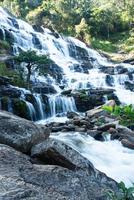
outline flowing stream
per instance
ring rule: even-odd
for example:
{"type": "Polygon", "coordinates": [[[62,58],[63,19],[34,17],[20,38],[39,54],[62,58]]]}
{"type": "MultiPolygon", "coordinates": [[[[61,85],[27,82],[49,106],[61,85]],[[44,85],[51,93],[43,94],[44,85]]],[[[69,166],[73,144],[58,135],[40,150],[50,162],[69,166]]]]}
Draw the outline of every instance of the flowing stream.
{"type": "Polygon", "coordinates": [[[130,187],[134,181],[134,151],[124,147],[122,145],[118,140],[112,140],[114,141],[107,140],[103,142],[97,141],[91,137],[87,135],[78,133],[77,132],[73,133],[69,132],[71,133],[61,133],[52,135],[51,137],[59,140],[65,143],[77,151],[86,158],[99,170],[103,172],[118,182],[122,181],[125,182],[126,186],[130,187]]]}
{"type": "MultiPolygon", "coordinates": [[[[67,111],[77,111],[73,97],[68,97],[61,95],[62,90],[59,85],[64,85],[64,89],[73,89],[104,88],[110,88],[115,89],[115,92],[121,102],[128,104],[134,104],[134,92],[125,87],[128,80],[130,84],[134,84],[133,73],[134,75],[134,66],[122,63],[120,64],[114,64],[110,62],[96,51],[86,46],[83,42],[71,37],[64,37],[60,35],[56,36],[54,33],[47,29],[42,27],[42,32],[35,31],[33,27],[27,23],[8,14],[4,9],[0,7],[0,27],[1,39],[5,40],[7,39],[13,41],[12,50],[13,48],[13,54],[18,54],[21,49],[25,51],[30,49],[34,50],[39,54],[48,54],[58,67],[62,69],[62,78],[59,84],[55,78],[50,77],[48,82],[47,77],[39,76],[36,72],[35,76],[36,80],[49,84],[51,78],[51,85],[56,89],[57,93],[52,95],[48,93],[47,107],[43,101],[43,96],[37,93],[33,94],[36,107],[27,101],[24,96],[26,95],[27,91],[22,90],[23,95],[20,97],[26,101],[32,119],[42,120],[46,119],[57,120],[56,116],[62,116],[59,121],[66,120],[65,115],[67,111]],[[113,69],[113,73],[104,72],[106,68],[113,69]],[[124,70],[124,74],[119,72],[120,68],[124,70]]],[[[117,181],[124,181],[129,186],[134,180],[134,151],[128,149],[123,147],[119,141],[111,141],[99,142],[88,136],[85,136],[78,133],[70,133],[66,134],[64,133],[59,135],[51,136],[60,139],[71,146],[92,162],[96,168],[105,173],[117,181]]],[[[9,101],[9,111],[12,111],[11,105],[11,101],[9,101]]]]}

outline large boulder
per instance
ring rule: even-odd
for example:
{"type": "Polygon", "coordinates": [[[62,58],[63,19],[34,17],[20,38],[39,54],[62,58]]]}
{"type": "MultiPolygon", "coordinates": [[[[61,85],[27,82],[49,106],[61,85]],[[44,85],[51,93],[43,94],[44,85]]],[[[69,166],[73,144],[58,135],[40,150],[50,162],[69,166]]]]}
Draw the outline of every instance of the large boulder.
{"type": "Polygon", "coordinates": [[[38,143],[46,139],[49,135],[49,129],[44,126],[37,125],[32,122],[16,116],[7,112],[1,111],[0,112],[0,143],[6,144],[13,147],[18,150],[28,153],[33,145],[38,143]]]}
{"type": "MultiPolygon", "coordinates": [[[[87,170],[79,170],[73,171],[59,166],[53,165],[37,165],[30,163],[30,157],[18,152],[12,148],[5,145],[0,144],[0,195],[0,200],[21,200],[19,199],[28,200],[56,200],[54,199],[63,200],[95,200],[107,200],[106,194],[106,190],[111,189],[118,192],[118,188],[116,183],[111,179],[104,174],[97,171],[92,174],[90,168],[87,170]]],[[[86,159],[80,159],[85,163],[87,163],[86,159]]]]}
{"type": "Polygon", "coordinates": [[[43,142],[32,147],[31,151],[31,155],[32,157],[36,157],[49,164],[55,164],[72,170],[79,169],[87,169],[88,167],[92,169],[90,170],[93,170],[93,166],[89,161],[85,159],[78,153],[70,147],[58,140],[51,138],[49,138],[43,142]]]}
{"type": "Polygon", "coordinates": [[[5,85],[1,85],[0,88],[0,96],[6,96],[14,98],[19,98],[21,95],[21,90],[20,90],[17,88],[5,85]]]}
{"type": "Polygon", "coordinates": [[[119,101],[117,97],[114,93],[114,90],[112,89],[104,89],[100,88],[100,89],[81,90],[77,92],[73,93],[72,94],[72,95],[74,98],[77,109],[80,112],[84,112],[88,110],[92,109],[97,106],[103,105],[105,102],[105,98],[107,95],[108,100],[114,99],[118,104],[119,102],[119,101]]]}

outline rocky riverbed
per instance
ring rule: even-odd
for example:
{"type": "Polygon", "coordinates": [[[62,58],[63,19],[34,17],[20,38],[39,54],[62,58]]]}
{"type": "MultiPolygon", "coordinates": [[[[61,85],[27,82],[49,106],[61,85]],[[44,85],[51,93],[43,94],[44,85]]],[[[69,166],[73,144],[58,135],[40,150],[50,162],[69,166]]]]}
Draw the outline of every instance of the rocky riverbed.
{"type": "MultiPolygon", "coordinates": [[[[119,191],[117,183],[112,179],[108,177],[103,173],[97,170],[90,161],[64,142],[52,136],[59,132],[61,133],[72,132],[73,135],[76,131],[82,134],[89,135],[99,141],[104,141],[104,133],[108,132],[111,136],[111,139],[120,139],[123,145],[132,149],[134,148],[133,144],[134,138],[134,132],[127,128],[119,125],[117,120],[115,118],[111,118],[101,107],[87,111],[84,117],[72,112],[67,115],[69,119],[66,123],[53,123],[45,125],[40,125],[16,116],[8,112],[0,111],[0,175],[1,179],[0,184],[0,199],[5,200],[10,200],[21,199],[32,200],[45,199],[49,200],[62,199],[73,200],[77,199],[84,200],[103,200],[107,199],[106,193],[110,188],[119,195],[121,195],[119,191]]],[[[112,100],[109,104],[114,103],[112,100]]]]}

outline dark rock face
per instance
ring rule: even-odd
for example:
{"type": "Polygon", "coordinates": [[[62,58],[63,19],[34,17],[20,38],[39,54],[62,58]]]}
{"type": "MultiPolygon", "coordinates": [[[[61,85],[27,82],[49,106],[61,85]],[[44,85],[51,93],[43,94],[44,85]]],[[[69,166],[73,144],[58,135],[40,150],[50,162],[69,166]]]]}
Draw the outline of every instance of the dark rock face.
{"type": "Polygon", "coordinates": [[[106,75],[106,82],[109,86],[113,86],[114,82],[114,80],[112,76],[110,75],[106,75]]]}
{"type": "Polygon", "coordinates": [[[36,35],[37,34],[32,34],[33,36],[32,41],[36,48],[40,49],[41,51],[42,47],[42,46],[39,39],[36,35]]]}
{"type": "Polygon", "coordinates": [[[128,81],[126,81],[125,84],[126,89],[133,91],[134,91],[134,83],[132,83],[128,81]]]}
{"type": "Polygon", "coordinates": [[[0,143],[3,143],[13,147],[23,152],[29,152],[32,146],[37,143],[48,137],[49,133],[49,129],[44,126],[45,127],[38,126],[40,125],[35,125],[34,123],[18,117],[9,113],[0,111],[0,143]]]}
{"type": "Polygon", "coordinates": [[[44,31],[41,26],[39,26],[36,24],[35,24],[32,26],[35,31],[38,32],[44,33],[44,31]]]}
{"type": "MultiPolygon", "coordinates": [[[[5,145],[0,144],[0,175],[2,179],[0,183],[0,200],[14,200],[23,198],[25,200],[37,200],[41,199],[54,200],[56,199],[61,200],[63,199],[68,200],[100,200],[106,200],[107,198],[105,195],[105,190],[109,189],[113,189],[114,191],[118,191],[116,183],[111,179],[105,176],[104,174],[97,171],[96,172],[89,167],[87,167],[87,170],[80,170],[72,171],[59,166],[43,165],[35,165],[31,164],[29,157],[17,151],[12,148],[5,145]]],[[[83,158],[79,158],[81,159],[76,163],[81,165],[82,167],[89,163],[83,158]],[[83,164],[78,162],[83,160],[83,164]]]]}
{"type": "Polygon", "coordinates": [[[119,104],[118,98],[113,94],[114,90],[112,89],[90,89],[90,90],[72,94],[75,100],[75,103],[78,111],[83,112],[84,112],[88,110],[92,109],[97,106],[99,106],[105,103],[105,97],[103,96],[107,96],[108,100],[113,99],[115,99],[119,104]]]}
{"type": "Polygon", "coordinates": [[[19,98],[21,95],[21,91],[18,89],[13,87],[2,85],[4,86],[0,86],[0,96],[7,96],[13,98],[19,98]]]}
{"type": "Polygon", "coordinates": [[[109,66],[104,67],[106,66],[101,66],[100,71],[101,69],[101,72],[111,75],[114,75],[114,67],[111,66],[107,67],[109,66]]]}
{"type": "Polygon", "coordinates": [[[5,30],[5,35],[6,41],[8,41],[11,45],[13,43],[14,39],[14,35],[12,34],[12,30],[9,30],[5,29],[4,32],[5,30]]]}
{"type": "Polygon", "coordinates": [[[19,25],[16,19],[12,17],[8,17],[8,18],[12,23],[15,28],[19,29],[19,25]]]}
{"type": "Polygon", "coordinates": [[[9,85],[10,81],[10,79],[8,77],[0,76],[0,86],[5,85],[5,86],[9,85]]]}
{"type": "Polygon", "coordinates": [[[71,119],[78,116],[80,115],[74,112],[67,112],[67,118],[71,119]]]}
{"type": "Polygon", "coordinates": [[[121,65],[117,65],[115,68],[115,74],[124,74],[128,72],[128,69],[121,65]]]}
{"type": "Polygon", "coordinates": [[[33,91],[40,94],[55,94],[56,92],[56,91],[53,86],[45,84],[46,83],[38,83],[40,84],[35,84],[37,85],[33,87],[33,91]]]}
{"type": "Polygon", "coordinates": [[[54,164],[67,168],[71,170],[81,169],[90,168],[90,164],[91,165],[91,169],[93,168],[92,164],[87,160],[86,160],[78,153],[74,150],[62,142],[59,141],[55,139],[48,138],[48,139],[41,143],[34,146],[33,147],[31,150],[31,156],[33,157],[37,157],[44,161],[44,162],[48,162],[48,164],[54,164]]]}
{"type": "Polygon", "coordinates": [[[2,29],[0,27],[0,40],[4,40],[4,34],[2,29]]]}
{"type": "Polygon", "coordinates": [[[132,58],[130,59],[124,60],[124,63],[128,63],[132,65],[134,65],[134,59],[132,58]]]}

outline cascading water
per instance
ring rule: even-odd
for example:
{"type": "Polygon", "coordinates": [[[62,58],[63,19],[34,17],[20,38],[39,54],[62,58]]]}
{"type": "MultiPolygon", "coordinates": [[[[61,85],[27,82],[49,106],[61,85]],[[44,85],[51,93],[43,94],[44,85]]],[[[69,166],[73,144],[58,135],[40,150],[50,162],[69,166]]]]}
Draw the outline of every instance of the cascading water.
{"type": "MultiPolygon", "coordinates": [[[[36,31],[27,23],[21,20],[14,18],[7,13],[4,9],[0,7],[0,30],[3,35],[3,39],[10,39],[14,42],[12,48],[14,54],[18,54],[21,49],[25,51],[31,49],[35,51],[39,54],[48,54],[55,64],[59,66],[63,71],[63,76],[61,81],[61,85],[64,85],[64,89],[70,89],[74,90],[92,88],[110,88],[115,89],[115,92],[122,103],[134,104],[134,93],[128,89],[126,89],[125,82],[130,80],[132,85],[134,82],[133,73],[134,75],[134,66],[127,64],[123,64],[117,65],[110,62],[96,51],[88,47],[82,42],[74,38],[61,36],[57,37],[49,30],[45,28],[42,28],[42,33],[36,31]],[[108,73],[102,68],[114,68],[113,73],[108,73]],[[123,73],[118,73],[118,67],[127,70],[123,73]]],[[[131,182],[134,182],[134,162],[133,164],[134,156],[134,152],[126,148],[122,147],[121,143],[117,141],[113,141],[99,142],[88,136],[83,136],[77,133],[69,134],[64,134],[56,136],[52,136],[63,141],[74,148],[93,163],[96,168],[104,172],[109,176],[118,181],[122,180],[129,186],[131,182]],[[114,159],[112,158],[114,153],[114,159]]],[[[58,115],[62,115],[68,111],[77,111],[73,97],[67,97],[60,94],[62,90],[60,88],[56,80],[51,82],[51,85],[56,89],[57,93],[53,95],[47,94],[47,104],[45,104],[41,94],[33,94],[36,106],[31,102],[25,100],[25,92],[24,89],[21,98],[26,101],[27,106],[32,119],[37,119],[35,120],[44,119],[50,117],[54,117],[58,115]]],[[[50,84],[46,77],[40,76],[36,73],[36,80],[50,84]]]]}
{"type": "Polygon", "coordinates": [[[49,97],[49,104],[51,116],[62,115],[62,116],[66,114],[69,110],[69,112],[72,111],[76,112],[77,111],[74,100],[72,97],[68,97],[68,98],[64,96],[54,95],[53,97],[49,97]]]}
{"type": "MultiPolygon", "coordinates": [[[[6,31],[13,40],[13,45],[14,53],[19,52],[19,49],[26,50],[31,49],[36,51],[40,54],[49,54],[51,59],[60,67],[62,68],[64,73],[62,82],[64,82],[67,89],[71,88],[72,89],[84,89],[92,87],[97,88],[101,87],[106,88],[112,88],[116,90],[116,94],[120,97],[120,93],[122,93],[122,88],[129,97],[124,99],[124,104],[126,99],[130,99],[132,103],[134,103],[133,96],[130,91],[125,89],[125,81],[129,81],[130,79],[128,74],[129,72],[133,73],[134,67],[128,64],[120,64],[129,71],[125,75],[119,74],[116,70],[117,64],[113,64],[110,62],[108,62],[106,58],[102,57],[99,53],[94,50],[89,48],[82,42],[74,38],[70,37],[63,37],[59,35],[59,37],[55,37],[53,33],[49,30],[42,27],[43,33],[37,32],[27,23],[19,19],[12,18],[4,9],[0,8],[0,28],[4,33],[6,40],[6,31]],[[115,68],[115,74],[111,76],[113,81],[112,86],[107,84],[106,79],[107,74],[100,70],[102,66],[115,68]],[[75,72],[75,66],[79,66],[80,70],[79,72],[75,72]],[[87,73],[83,73],[83,69],[87,68],[87,73]]],[[[131,81],[133,84],[134,82],[132,79],[131,81]]],[[[40,79],[39,75],[37,78],[40,79]]],[[[128,101],[126,100],[126,104],[128,101]]]]}
{"type": "Polygon", "coordinates": [[[86,158],[90,160],[97,169],[105,173],[110,177],[117,181],[117,182],[124,181],[126,185],[126,186],[130,187],[134,181],[134,151],[126,148],[121,145],[121,142],[114,140],[115,141],[108,140],[104,142],[97,141],[91,137],[86,135],[83,135],[79,133],[60,133],[56,135],[51,135],[51,137],[59,140],[64,142],[71,147],[77,151],[86,158]],[[114,155],[114,160],[113,158],[114,155]]]}

